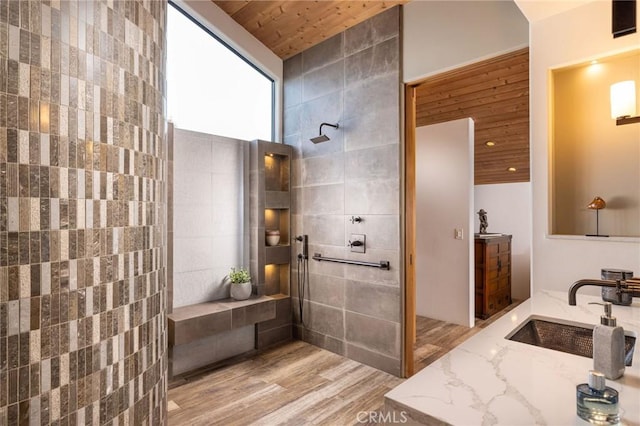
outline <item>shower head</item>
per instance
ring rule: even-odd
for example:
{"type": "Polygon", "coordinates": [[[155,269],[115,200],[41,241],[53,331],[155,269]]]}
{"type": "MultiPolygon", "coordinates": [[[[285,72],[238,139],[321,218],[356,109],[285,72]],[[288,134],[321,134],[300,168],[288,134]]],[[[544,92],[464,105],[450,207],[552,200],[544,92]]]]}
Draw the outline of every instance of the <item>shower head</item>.
{"type": "Polygon", "coordinates": [[[319,136],[311,138],[311,142],[315,144],[325,142],[330,140],[331,139],[327,136],[323,134],[319,135],[319,136]]]}
{"type": "Polygon", "coordinates": [[[322,133],[322,127],[326,125],[337,129],[339,128],[339,124],[338,123],[334,124],[326,123],[322,122],[320,126],[319,131],[319,136],[311,138],[311,142],[315,144],[325,142],[330,140],[330,138],[322,133]]]}

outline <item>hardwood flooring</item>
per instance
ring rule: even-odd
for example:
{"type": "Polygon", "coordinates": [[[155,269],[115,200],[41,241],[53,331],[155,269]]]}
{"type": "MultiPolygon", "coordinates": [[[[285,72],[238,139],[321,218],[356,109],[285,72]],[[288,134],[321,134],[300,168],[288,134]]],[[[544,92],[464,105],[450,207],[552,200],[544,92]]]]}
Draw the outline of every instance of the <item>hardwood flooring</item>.
{"type": "MultiPolygon", "coordinates": [[[[383,405],[383,395],[404,380],[301,341],[295,341],[237,361],[230,365],[209,370],[205,369],[171,383],[168,395],[169,403],[169,425],[269,425],[361,425],[363,417],[358,418],[358,413],[381,412],[383,405]]],[[[417,340],[415,349],[416,371],[431,363],[511,309],[513,305],[485,321],[478,321],[472,329],[422,317],[417,318],[417,340]]]]}
{"type": "Polygon", "coordinates": [[[301,341],[295,341],[265,352],[231,366],[210,372],[169,390],[169,425],[241,425],[252,424],[265,425],[288,424],[296,425],[309,424],[336,425],[356,424],[358,413],[362,411],[378,411],[382,409],[383,395],[403,381],[399,378],[301,341]]]}
{"type": "Polygon", "coordinates": [[[417,316],[416,321],[416,342],[414,345],[414,371],[416,373],[492,323],[521,303],[521,301],[513,301],[515,302],[485,320],[476,318],[475,327],[470,328],[459,325],[424,317],[417,316]]]}

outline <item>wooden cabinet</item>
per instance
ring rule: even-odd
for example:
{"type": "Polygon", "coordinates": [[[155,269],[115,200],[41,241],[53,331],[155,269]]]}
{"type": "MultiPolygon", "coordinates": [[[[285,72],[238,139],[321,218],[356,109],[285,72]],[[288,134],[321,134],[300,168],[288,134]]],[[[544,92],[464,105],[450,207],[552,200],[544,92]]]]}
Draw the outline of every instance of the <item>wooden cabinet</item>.
{"type": "Polygon", "coordinates": [[[480,237],[476,236],[475,241],[475,316],[485,319],[511,304],[511,235],[499,235],[480,237]]]}

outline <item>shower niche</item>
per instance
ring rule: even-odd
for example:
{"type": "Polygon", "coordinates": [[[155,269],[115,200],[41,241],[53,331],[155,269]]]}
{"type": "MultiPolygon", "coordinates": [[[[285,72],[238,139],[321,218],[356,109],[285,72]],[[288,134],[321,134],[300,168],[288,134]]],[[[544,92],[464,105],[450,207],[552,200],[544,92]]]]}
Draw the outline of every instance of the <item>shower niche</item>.
{"type": "MultiPolygon", "coordinates": [[[[290,195],[290,155],[284,155],[279,152],[284,145],[268,142],[261,142],[265,151],[264,156],[264,192],[265,196],[264,207],[265,245],[265,265],[288,265],[290,258],[290,237],[289,233],[291,196],[290,195]],[[269,241],[269,237],[276,233],[279,237],[278,244],[272,244],[275,240],[269,241]]],[[[280,290],[273,288],[265,288],[266,294],[273,294],[272,292],[288,294],[288,288],[280,290]]],[[[290,151],[290,147],[287,146],[286,151],[290,151]]]]}
{"type": "Polygon", "coordinates": [[[255,295],[270,296],[276,299],[276,319],[270,322],[257,324],[256,331],[256,344],[258,349],[291,337],[290,269],[291,255],[291,203],[290,178],[292,149],[290,145],[257,140],[251,143],[251,207],[250,224],[251,228],[250,263],[255,295]],[[280,237],[274,239],[275,234],[280,237]]]}
{"type": "Polygon", "coordinates": [[[252,142],[251,153],[251,182],[252,188],[251,195],[252,199],[251,226],[251,250],[250,261],[254,283],[254,292],[258,295],[289,295],[289,266],[291,257],[290,234],[290,218],[291,196],[290,189],[291,147],[283,144],[257,140],[252,142]],[[278,235],[279,239],[267,241],[267,231],[270,237],[278,235]]]}

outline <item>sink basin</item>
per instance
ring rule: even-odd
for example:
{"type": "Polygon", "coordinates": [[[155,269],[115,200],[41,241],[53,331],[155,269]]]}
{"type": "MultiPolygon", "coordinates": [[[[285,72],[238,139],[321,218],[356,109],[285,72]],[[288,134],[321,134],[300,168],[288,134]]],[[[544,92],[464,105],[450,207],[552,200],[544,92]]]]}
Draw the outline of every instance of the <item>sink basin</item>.
{"type": "MultiPolygon", "coordinates": [[[[594,325],[574,323],[557,319],[538,316],[531,316],[505,337],[506,339],[576,355],[592,358],[593,348],[593,341],[592,336],[594,325]]],[[[631,366],[636,337],[625,330],[625,366],[631,366]]]]}

